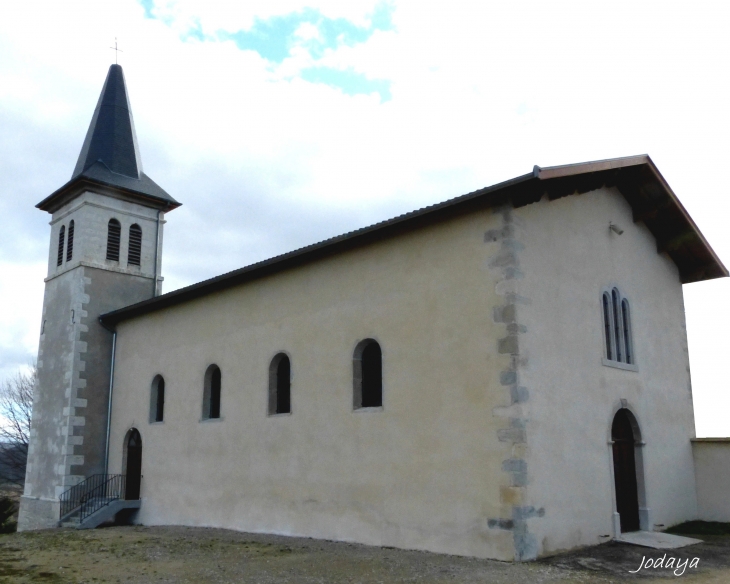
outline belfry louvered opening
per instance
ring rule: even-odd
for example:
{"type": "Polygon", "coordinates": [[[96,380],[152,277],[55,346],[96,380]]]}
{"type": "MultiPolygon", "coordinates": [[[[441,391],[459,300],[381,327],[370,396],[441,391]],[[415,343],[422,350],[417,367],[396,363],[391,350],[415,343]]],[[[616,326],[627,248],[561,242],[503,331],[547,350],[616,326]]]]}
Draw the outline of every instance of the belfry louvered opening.
{"type": "Polygon", "coordinates": [[[108,224],[108,232],[106,256],[106,260],[119,261],[120,250],[121,228],[119,221],[115,219],[111,219],[108,224]]]}
{"type": "Polygon", "coordinates": [[[67,241],[66,262],[71,261],[73,254],[74,237],[75,225],[74,220],[71,220],[69,224],[67,241]]]}
{"type": "Polygon", "coordinates": [[[65,239],[65,226],[61,226],[59,234],[58,246],[57,261],[57,266],[61,266],[63,262],[64,247],[65,239]]]}
{"type": "Polygon", "coordinates": [[[129,233],[129,239],[128,262],[129,265],[133,265],[140,266],[141,260],[142,230],[138,224],[134,224],[130,226],[129,233]]]}

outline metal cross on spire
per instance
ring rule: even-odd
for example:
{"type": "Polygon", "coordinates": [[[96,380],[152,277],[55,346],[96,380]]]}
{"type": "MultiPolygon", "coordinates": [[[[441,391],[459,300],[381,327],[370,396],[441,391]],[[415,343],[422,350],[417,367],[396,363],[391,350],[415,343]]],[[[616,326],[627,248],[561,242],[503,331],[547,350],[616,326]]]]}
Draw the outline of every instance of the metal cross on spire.
{"type": "Polygon", "coordinates": [[[123,52],[122,50],[118,49],[117,39],[115,36],[115,47],[111,47],[109,48],[116,51],[115,56],[115,64],[118,64],[118,52],[123,52]]]}

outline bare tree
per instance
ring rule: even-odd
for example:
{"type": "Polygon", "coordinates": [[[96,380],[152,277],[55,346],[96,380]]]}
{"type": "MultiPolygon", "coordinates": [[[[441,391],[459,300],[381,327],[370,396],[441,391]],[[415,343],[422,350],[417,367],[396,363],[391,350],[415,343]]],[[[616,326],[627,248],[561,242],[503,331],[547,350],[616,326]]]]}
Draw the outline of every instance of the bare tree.
{"type": "Polygon", "coordinates": [[[27,373],[20,372],[3,382],[0,386],[0,415],[5,419],[0,421],[0,483],[17,485],[22,487],[24,483],[28,449],[33,398],[33,392],[37,377],[37,370],[34,364],[27,373]]]}

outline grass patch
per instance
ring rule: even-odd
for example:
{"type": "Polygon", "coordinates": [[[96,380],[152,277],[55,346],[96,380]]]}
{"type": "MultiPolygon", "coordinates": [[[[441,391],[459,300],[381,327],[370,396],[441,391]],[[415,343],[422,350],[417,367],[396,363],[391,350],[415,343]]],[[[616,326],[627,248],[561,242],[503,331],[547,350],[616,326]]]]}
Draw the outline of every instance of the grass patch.
{"type": "Polygon", "coordinates": [[[667,533],[679,535],[730,535],[730,523],[720,522],[694,521],[690,521],[673,526],[666,530],[667,533]]]}

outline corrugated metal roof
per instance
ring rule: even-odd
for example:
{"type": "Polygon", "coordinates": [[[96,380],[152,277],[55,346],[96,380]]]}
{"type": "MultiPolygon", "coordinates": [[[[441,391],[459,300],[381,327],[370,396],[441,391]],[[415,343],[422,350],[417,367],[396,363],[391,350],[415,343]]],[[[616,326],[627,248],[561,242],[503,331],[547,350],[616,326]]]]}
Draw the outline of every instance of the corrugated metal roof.
{"type": "Polygon", "coordinates": [[[378,241],[479,209],[507,205],[518,207],[539,201],[544,195],[551,199],[588,192],[604,186],[616,186],[632,207],[635,221],[643,221],[656,237],[658,253],[666,252],[676,263],[683,283],[728,276],[728,271],[711,248],[648,156],[638,156],[547,168],[534,167],[532,173],[385,221],[314,244],[106,314],[99,318],[102,324],[110,328],[120,321],[172,306],[256,279],[378,241]]]}

